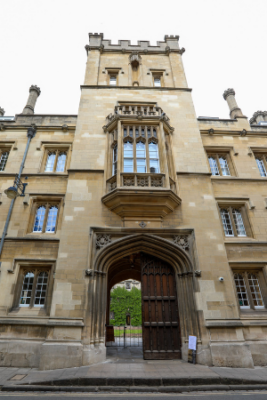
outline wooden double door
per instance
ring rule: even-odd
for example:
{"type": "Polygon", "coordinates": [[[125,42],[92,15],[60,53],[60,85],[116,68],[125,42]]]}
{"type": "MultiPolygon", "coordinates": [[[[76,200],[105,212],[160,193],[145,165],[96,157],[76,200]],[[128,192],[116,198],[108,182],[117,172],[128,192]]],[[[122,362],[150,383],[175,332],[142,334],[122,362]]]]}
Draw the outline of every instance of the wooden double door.
{"type": "Polygon", "coordinates": [[[142,293],[142,308],[143,330],[143,345],[144,359],[181,359],[181,354],[179,319],[175,275],[173,268],[167,263],[155,257],[141,253],[141,271],[142,293]]]}

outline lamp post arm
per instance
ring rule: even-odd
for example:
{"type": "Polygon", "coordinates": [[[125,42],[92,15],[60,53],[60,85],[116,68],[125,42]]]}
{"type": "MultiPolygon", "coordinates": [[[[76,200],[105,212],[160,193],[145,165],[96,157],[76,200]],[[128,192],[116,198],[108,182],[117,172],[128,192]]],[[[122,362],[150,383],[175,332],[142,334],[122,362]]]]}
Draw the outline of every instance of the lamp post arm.
{"type": "MultiPolygon", "coordinates": [[[[26,147],[24,153],[22,162],[19,171],[18,175],[18,179],[20,179],[24,166],[28,151],[31,140],[35,135],[36,131],[33,127],[29,127],[27,132],[27,136],[28,138],[26,147]]],[[[8,213],[4,228],[1,239],[0,246],[0,258],[1,256],[3,247],[9,224],[12,212],[16,198],[13,198],[11,202],[8,213]]],[[[0,269],[1,267],[1,263],[3,262],[0,262],[0,269]]]]}

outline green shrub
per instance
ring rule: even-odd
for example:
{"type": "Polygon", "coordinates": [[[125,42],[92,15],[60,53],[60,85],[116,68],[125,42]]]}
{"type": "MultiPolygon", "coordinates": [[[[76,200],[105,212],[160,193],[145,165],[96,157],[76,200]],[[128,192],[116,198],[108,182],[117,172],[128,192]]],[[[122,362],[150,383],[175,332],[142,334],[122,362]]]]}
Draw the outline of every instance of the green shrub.
{"type": "Polygon", "coordinates": [[[110,297],[111,300],[110,305],[110,311],[114,313],[114,319],[110,320],[110,324],[117,326],[125,325],[126,321],[126,315],[130,313],[131,319],[131,326],[142,326],[141,296],[141,290],[134,287],[130,290],[127,290],[123,287],[118,287],[111,292],[110,297]]]}

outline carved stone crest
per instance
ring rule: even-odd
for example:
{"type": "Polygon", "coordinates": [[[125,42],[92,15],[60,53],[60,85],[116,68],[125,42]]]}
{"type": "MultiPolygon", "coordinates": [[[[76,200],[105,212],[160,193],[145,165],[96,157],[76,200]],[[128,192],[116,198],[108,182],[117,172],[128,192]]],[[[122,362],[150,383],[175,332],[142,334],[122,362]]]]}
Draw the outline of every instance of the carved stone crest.
{"type": "Polygon", "coordinates": [[[175,236],[174,239],[174,243],[178,246],[182,248],[186,251],[190,250],[189,249],[189,245],[188,236],[182,235],[184,236],[180,235],[179,236],[175,236]]]}
{"type": "Polygon", "coordinates": [[[106,234],[97,234],[96,239],[96,249],[100,249],[105,246],[109,244],[110,242],[111,244],[111,239],[110,235],[106,234]]]}

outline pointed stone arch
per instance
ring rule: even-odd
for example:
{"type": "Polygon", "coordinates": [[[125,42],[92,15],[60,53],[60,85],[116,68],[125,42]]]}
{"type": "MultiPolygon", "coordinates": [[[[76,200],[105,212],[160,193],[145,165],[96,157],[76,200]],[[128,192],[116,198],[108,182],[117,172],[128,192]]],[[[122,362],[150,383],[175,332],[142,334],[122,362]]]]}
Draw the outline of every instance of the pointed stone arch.
{"type": "Polygon", "coordinates": [[[104,335],[105,330],[108,278],[108,271],[111,265],[112,265],[122,258],[138,252],[143,252],[163,260],[172,266],[175,272],[180,323],[182,344],[189,335],[200,336],[200,332],[194,297],[194,269],[193,264],[189,256],[185,250],[170,241],[158,236],[149,233],[141,232],[125,236],[110,243],[100,250],[93,261],[93,268],[92,275],[89,286],[88,313],[89,318],[86,322],[86,326],[90,325],[90,345],[97,345],[104,344],[105,340],[104,335]]]}

